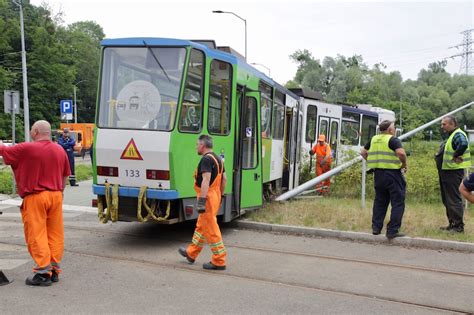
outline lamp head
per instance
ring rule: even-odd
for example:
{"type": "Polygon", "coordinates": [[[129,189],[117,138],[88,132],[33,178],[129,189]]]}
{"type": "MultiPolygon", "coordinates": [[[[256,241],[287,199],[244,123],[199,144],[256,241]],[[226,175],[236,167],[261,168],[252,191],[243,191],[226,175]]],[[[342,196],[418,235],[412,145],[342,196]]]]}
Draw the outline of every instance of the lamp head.
{"type": "Polygon", "coordinates": [[[216,13],[225,13],[221,10],[214,10],[211,12],[216,13]]]}

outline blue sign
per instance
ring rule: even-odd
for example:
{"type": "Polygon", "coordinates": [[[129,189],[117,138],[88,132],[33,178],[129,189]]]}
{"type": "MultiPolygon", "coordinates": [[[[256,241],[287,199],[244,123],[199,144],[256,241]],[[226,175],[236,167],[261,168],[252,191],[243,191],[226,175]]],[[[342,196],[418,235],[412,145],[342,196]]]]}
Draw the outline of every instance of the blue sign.
{"type": "Polygon", "coordinates": [[[72,114],[73,112],[73,101],[71,100],[61,100],[60,103],[60,108],[61,114],[65,114],[68,113],[72,114]]]}
{"type": "Polygon", "coordinates": [[[71,100],[61,100],[60,103],[60,109],[61,119],[64,120],[72,120],[73,116],[73,101],[71,100]]]}

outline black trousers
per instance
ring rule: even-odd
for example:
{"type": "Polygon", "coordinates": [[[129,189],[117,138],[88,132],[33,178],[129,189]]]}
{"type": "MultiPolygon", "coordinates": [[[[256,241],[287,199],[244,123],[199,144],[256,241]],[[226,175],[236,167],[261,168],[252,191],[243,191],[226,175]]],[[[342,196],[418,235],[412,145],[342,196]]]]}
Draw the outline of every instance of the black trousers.
{"type": "Polygon", "coordinates": [[[374,177],[375,197],[373,207],[372,226],[373,232],[381,232],[388,207],[390,202],[392,206],[390,220],[387,226],[387,234],[392,235],[398,233],[402,223],[402,219],[405,208],[405,202],[406,182],[400,170],[392,170],[376,169],[374,177]]]}
{"type": "Polygon", "coordinates": [[[71,174],[69,177],[69,181],[71,185],[75,185],[76,184],[75,169],[75,160],[73,150],[66,150],[67,155],[68,157],[71,174]]]}
{"type": "Polygon", "coordinates": [[[464,227],[463,219],[464,209],[461,194],[459,188],[464,176],[464,169],[460,169],[458,170],[438,170],[440,186],[442,201],[446,209],[447,216],[450,226],[457,227],[464,227]]]}

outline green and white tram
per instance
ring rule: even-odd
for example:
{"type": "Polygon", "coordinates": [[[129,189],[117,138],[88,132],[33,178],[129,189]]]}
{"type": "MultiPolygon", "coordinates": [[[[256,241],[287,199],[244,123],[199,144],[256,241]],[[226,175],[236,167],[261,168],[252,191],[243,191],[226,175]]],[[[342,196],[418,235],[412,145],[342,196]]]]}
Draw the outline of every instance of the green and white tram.
{"type": "Polygon", "coordinates": [[[218,49],[213,42],[199,43],[195,41],[155,38],[126,38],[102,40],[102,57],[94,143],[94,177],[93,192],[97,195],[101,221],[145,221],[149,219],[166,223],[173,223],[195,219],[199,216],[194,209],[195,197],[193,186],[193,175],[199,159],[194,146],[199,135],[210,134],[214,140],[214,151],[223,158],[228,180],[225,196],[219,213],[225,221],[230,221],[246,211],[262,206],[264,190],[273,193],[298,186],[298,179],[301,115],[297,96],[258,71],[236,55],[218,49]]]}

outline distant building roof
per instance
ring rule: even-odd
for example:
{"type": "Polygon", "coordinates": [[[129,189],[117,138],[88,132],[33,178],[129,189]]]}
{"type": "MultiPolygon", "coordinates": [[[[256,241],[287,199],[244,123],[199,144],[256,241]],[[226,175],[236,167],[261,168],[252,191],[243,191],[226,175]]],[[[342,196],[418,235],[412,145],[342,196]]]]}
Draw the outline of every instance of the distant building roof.
{"type": "Polygon", "coordinates": [[[320,92],[314,91],[310,89],[302,88],[290,88],[289,90],[301,97],[308,98],[316,100],[324,101],[324,97],[323,96],[320,92]]]}

